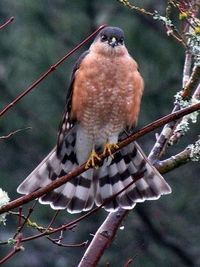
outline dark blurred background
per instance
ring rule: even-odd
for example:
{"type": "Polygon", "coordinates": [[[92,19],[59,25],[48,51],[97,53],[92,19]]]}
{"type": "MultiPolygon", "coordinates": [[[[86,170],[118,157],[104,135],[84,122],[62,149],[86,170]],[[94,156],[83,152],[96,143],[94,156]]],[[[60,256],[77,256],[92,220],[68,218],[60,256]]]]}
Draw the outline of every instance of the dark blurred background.
{"type": "MultiPolygon", "coordinates": [[[[144,94],[139,122],[139,128],[171,112],[175,93],[181,89],[182,70],[184,61],[184,49],[171,38],[167,36],[161,23],[154,21],[149,17],[137,13],[121,5],[116,1],[98,0],[94,1],[84,0],[69,1],[65,0],[50,1],[6,0],[0,0],[0,23],[5,22],[11,15],[15,17],[14,22],[0,32],[0,109],[9,103],[53,64],[100,25],[105,24],[121,27],[125,33],[127,46],[131,55],[137,60],[146,85],[144,94]]],[[[179,266],[200,266],[200,207],[199,203],[200,197],[198,193],[200,189],[199,176],[199,163],[190,163],[164,176],[172,187],[173,193],[158,200],[139,204],[129,215],[113,243],[101,260],[100,266],[106,266],[106,261],[112,266],[121,267],[130,258],[134,258],[133,267],[147,267],[160,266],[164,267],[179,266]]],[[[70,58],[34,90],[2,117],[0,123],[1,136],[21,128],[32,127],[23,131],[4,141],[0,140],[0,187],[9,193],[11,200],[19,196],[16,192],[16,187],[37,165],[51,149],[55,145],[58,125],[64,108],[66,91],[72,67],[75,61],[82,51],[88,48],[89,43],[70,58]]],[[[3,266],[41,266],[56,267],[77,266],[86,248],[60,248],[43,238],[29,243],[24,243],[25,251],[18,254],[3,266]]],[[[73,244],[92,239],[93,235],[108,214],[102,210],[79,224],[74,230],[65,233],[65,243],[73,244]]],[[[39,225],[48,225],[54,213],[49,206],[37,205],[32,217],[39,225]]],[[[194,125],[188,135],[175,146],[169,149],[166,157],[177,153],[194,141],[197,135],[197,126],[194,125]]],[[[0,240],[5,240],[12,236],[16,228],[17,221],[16,217],[8,216],[6,227],[0,224],[0,240]]],[[[133,1],[150,11],[158,10],[163,15],[165,11],[166,1],[133,1]]],[[[147,155],[155,141],[155,131],[138,141],[147,155]]],[[[62,211],[56,222],[56,226],[61,225],[77,217],[62,211]]],[[[6,255],[11,248],[0,246],[0,256],[6,255]]],[[[24,235],[36,234],[32,229],[28,228],[24,235]]]]}

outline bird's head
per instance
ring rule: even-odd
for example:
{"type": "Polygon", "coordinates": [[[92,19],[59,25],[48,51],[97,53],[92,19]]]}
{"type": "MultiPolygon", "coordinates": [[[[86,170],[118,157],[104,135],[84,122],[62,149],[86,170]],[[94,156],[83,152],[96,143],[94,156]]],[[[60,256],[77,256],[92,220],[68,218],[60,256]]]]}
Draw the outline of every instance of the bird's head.
{"type": "Polygon", "coordinates": [[[109,53],[114,54],[112,53],[120,54],[125,52],[126,50],[124,43],[124,34],[123,30],[117,27],[104,27],[106,28],[102,29],[96,37],[92,45],[96,51],[98,50],[101,53],[109,53]]]}
{"type": "Polygon", "coordinates": [[[117,46],[125,45],[124,44],[124,35],[123,31],[119,28],[115,27],[107,27],[103,29],[102,29],[98,35],[97,38],[97,40],[103,43],[105,43],[114,48],[117,46]]]}

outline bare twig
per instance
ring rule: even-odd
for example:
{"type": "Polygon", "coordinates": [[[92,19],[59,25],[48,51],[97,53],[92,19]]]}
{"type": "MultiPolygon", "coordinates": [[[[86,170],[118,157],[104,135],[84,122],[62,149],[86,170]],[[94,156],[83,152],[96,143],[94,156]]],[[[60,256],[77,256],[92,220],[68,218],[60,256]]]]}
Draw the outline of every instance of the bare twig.
{"type": "Polygon", "coordinates": [[[133,259],[131,258],[132,259],[127,259],[129,260],[125,263],[124,267],[129,267],[132,262],[133,264],[133,259]]]}
{"type": "Polygon", "coordinates": [[[10,109],[19,101],[26,95],[36,87],[42,81],[51,73],[56,70],[56,68],[60,65],[69,57],[81,47],[93,37],[103,28],[107,25],[102,25],[90,35],[86,38],[73,49],[62,58],[56,63],[49,68],[45,73],[41,75],[39,79],[37,80],[31,85],[12,102],[6,106],[3,110],[0,111],[0,117],[3,115],[10,109]]]}
{"type": "Polygon", "coordinates": [[[172,27],[166,26],[165,29],[166,27],[166,31],[168,36],[172,36],[176,41],[183,45],[183,47],[187,48],[187,45],[185,41],[181,35],[177,30],[172,27]]]}
{"type": "Polygon", "coordinates": [[[4,24],[0,25],[0,30],[2,30],[4,28],[14,20],[14,19],[13,15],[11,18],[7,20],[4,24]]]}
{"type": "MultiPolygon", "coordinates": [[[[18,231],[14,234],[13,239],[15,239],[23,229],[25,225],[30,217],[33,211],[35,206],[36,206],[37,202],[38,201],[35,201],[32,206],[33,207],[29,208],[27,216],[26,216],[24,221],[19,227],[17,230],[18,231]]],[[[19,214],[20,216],[20,213],[19,214]]]]}
{"type": "Polygon", "coordinates": [[[7,254],[4,258],[0,259],[0,264],[2,264],[9,260],[18,252],[23,251],[24,248],[21,246],[21,241],[22,237],[21,234],[19,234],[16,240],[16,243],[13,248],[10,252],[10,253],[7,254]]]}
{"type": "Polygon", "coordinates": [[[60,247],[64,247],[69,248],[69,247],[73,248],[77,248],[84,247],[87,245],[88,241],[85,241],[81,243],[73,244],[66,244],[59,241],[61,240],[57,239],[55,240],[47,236],[47,239],[53,243],[54,244],[60,247]]]}
{"type": "Polygon", "coordinates": [[[123,4],[123,5],[128,7],[129,8],[137,11],[143,14],[144,15],[148,15],[152,16],[155,14],[153,13],[148,11],[143,8],[141,8],[130,3],[130,1],[126,0],[119,0],[117,1],[123,4]]]}
{"type": "Polygon", "coordinates": [[[16,130],[4,136],[0,136],[0,140],[4,140],[9,138],[17,133],[18,133],[25,130],[31,129],[31,127],[26,127],[28,128],[20,129],[16,130]]]}

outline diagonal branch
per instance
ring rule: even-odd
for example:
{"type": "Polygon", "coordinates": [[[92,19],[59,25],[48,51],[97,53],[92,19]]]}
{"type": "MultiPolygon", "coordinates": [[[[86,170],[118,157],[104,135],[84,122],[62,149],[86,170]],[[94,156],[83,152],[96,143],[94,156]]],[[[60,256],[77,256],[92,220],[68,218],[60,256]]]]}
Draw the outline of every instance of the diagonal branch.
{"type": "Polygon", "coordinates": [[[197,87],[200,79],[200,66],[198,65],[196,65],[193,70],[190,78],[188,82],[184,88],[182,94],[182,98],[184,99],[186,98],[190,95],[192,90],[197,87]]]}
{"type": "Polygon", "coordinates": [[[180,167],[180,166],[185,164],[190,161],[191,161],[190,154],[191,156],[191,149],[187,147],[184,150],[177,154],[165,160],[161,161],[160,161],[154,165],[158,170],[159,168],[159,172],[163,174],[166,173],[170,172],[170,171],[175,169],[176,168],[180,167]]]}
{"type": "Polygon", "coordinates": [[[98,230],[95,235],[91,243],[85,253],[81,261],[78,266],[79,267],[97,266],[97,264],[100,258],[105,250],[111,243],[119,227],[123,220],[129,212],[128,210],[124,210],[120,208],[118,211],[113,212],[109,214],[104,222],[98,230]]]}
{"type": "Polygon", "coordinates": [[[11,18],[7,20],[4,24],[0,25],[0,30],[2,30],[4,28],[14,20],[14,19],[13,15],[11,18]]]}
{"type": "Polygon", "coordinates": [[[16,134],[17,133],[18,133],[25,130],[31,129],[31,127],[25,127],[27,128],[19,129],[14,131],[9,133],[9,134],[2,136],[0,136],[0,140],[4,140],[9,138],[16,134]]]}
{"type": "MultiPolygon", "coordinates": [[[[92,241],[81,260],[78,267],[95,267],[103,254],[105,250],[111,243],[115,236],[120,224],[130,211],[121,209],[115,212],[109,213],[102,226],[98,230],[95,235],[92,241]]],[[[172,163],[173,168],[175,168],[182,164],[186,163],[190,157],[191,150],[187,147],[184,151],[169,159],[170,160],[163,161],[159,164],[155,165],[160,173],[165,173],[173,169],[169,166],[169,162],[172,163]]],[[[189,262],[190,257],[186,258],[182,257],[181,251],[182,252],[181,248],[173,247],[176,251],[177,248],[179,255],[184,261],[189,262]]],[[[170,243],[166,240],[165,244],[173,246],[174,244],[170,243]]]]}
{"type": "Polygon", "coordinates": [[[74,48],[62,58],[56,63],[50,67],[47,71],[40,76],[38,80],[37,80],[31,85],[23,92],[12,102],[6,106],[3,110],[0,111],[0,117],[2,116],[18,102],[26,95],[36,87],[42,81],[51,73],[56,70],[56,68],[60,65],[69,57],[81,47],[93,37],[103,28],[107,25],[103,25],[97,28],[97,29],[74,48]]]}
{"type": "MultiPolygon", "coordinates": [[[[170,121],[170,123],[166,124],[163,129],[156,142],[153,148],[150,153],[149,158],[150,160],[153,164],[157,162],[166,146],[169,139],[170,138],[175,127],[177,122],[173,121],[170,121]]],[[[197,86],[200,79],[200,68],[199,66],[195,66],[197,67],[194,67],[190,78],[187,83],[182,92],[182,98],[185,99],[191,92],[197,86]]],[[[172,111],[172,113],[177,111],[180,110],[180,105],[177,103],[172,111]]]]}
{"type": "MultiPolygon", "coordinates": [[[[71,179],[79,175],[85,171],[86,171],[86,167],[85,169],[86,164],[84,164],[72,171],[66,175],[54,181],[43,188],[40,189],[29,194],[19,198],[10,202],[6,205],[0,208],[0,214],[4,213],[8,211],[26,203],[32,200],[40,197],[48,192],[49,192],[59,187],[64,184],[71,179]]],[[[126,146],[140,137],[158,128],[163,125],[172,121],[177,120],[186,115],[200,109],[200,103],[191,106],[161,118],[151,123],[130,136],[119,143],[118,144],[119,148],[117,149],[113,149],[112,151],[113,153],[126,146]]],[[[103,160],[110,155],[107,152],[106,155],[102,154],[100,156],[101,160],[103,160]]]]}

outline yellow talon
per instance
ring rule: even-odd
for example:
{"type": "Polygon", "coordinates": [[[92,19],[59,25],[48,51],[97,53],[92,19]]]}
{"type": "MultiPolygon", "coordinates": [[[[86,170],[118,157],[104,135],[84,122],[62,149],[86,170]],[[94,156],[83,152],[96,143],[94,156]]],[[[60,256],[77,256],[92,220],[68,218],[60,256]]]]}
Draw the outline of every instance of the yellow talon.
{"type": "Polygon", "coordinates": [[[106,143],[108,144],[105,144],[103,152],[103,154],[107,154],[107,152],[112,159],[114,158],[113,152],[112,154],[112,149],[115,149],[120,147],[116,144],[112,144],[106,143]]]}
{"type": "Polygon", "coordinates": [[[88,168],[92,167],[96,169],[99,167],[96,165],[95,166],[95,161],[101,161],[101,159],[98,155],[94,149],[93,149],[85,166],[85,169],[89,169],[88,168]]]}

